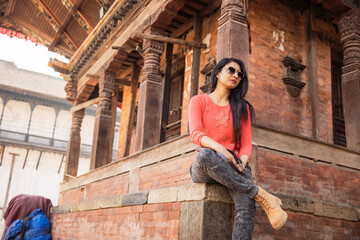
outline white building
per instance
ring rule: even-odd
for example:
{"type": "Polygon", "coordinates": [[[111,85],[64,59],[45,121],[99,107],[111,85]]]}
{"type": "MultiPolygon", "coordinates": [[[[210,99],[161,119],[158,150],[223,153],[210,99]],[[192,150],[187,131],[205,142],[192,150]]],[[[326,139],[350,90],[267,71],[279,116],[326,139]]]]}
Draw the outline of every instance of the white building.
{"type": "MultiPolygon", "coordinates": [[[[62,182],[67,143],[71,125],[71,103],[64,99],[65,95],[64,87],[66,82],[62,79],[26,70],[19,69],[12,63],[0,60],[0,214],[10,199],[16,195],[22,193],[40,195],[51,199],[54,205],[57,205],[59,190],[59,183],[62,182]]],[[[81,154],[78,171],[78,175],[84,174],[89,170],[91,149],[95,115],[95,108],[90,107],[86,109],[82,125],[81,138],[81,154]]],[[[118,113],[116,124],[117,128],[114,143],[114,158],[116,157],[117,143],[120,114],[118,113]]]]}

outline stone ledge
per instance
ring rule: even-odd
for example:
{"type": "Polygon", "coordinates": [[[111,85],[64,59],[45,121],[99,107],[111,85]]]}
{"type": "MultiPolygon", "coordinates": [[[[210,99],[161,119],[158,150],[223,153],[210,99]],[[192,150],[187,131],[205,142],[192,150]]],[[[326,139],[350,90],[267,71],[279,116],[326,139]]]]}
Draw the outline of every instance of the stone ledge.
{"type": "Polygon", "coordinates": [[[354,207],[343,205],[339,203],[330,202],[326,202],[318,200],[313,200],[305,198],[275,194],[282,199],[283,204],[282,206],[284,210],[290,210],[296,212],[300,212],[312,214],[316,216],[326,217],[331,218],[340,219],[350,221],[356,221],[360,220],[360,209],[354,207]]]}
{"type": "MultiPolygon", "coordinates": [[[[233,202],[227,189],[219,184],[212,184],[201,183],[197,184],[193,184],[176,187],[166,188],[128,194],[99,199],[80,202],[81,203],[67,204],[57,206],[52,209],[52,214],[65,214],[71,212],[85,211],[109,208],[124,207],[129,206],[160,203],[177,202],[210,201],[232,204],[233,202]]],[[[332,218],[350,221],[360,221],[360,209],[350,206],[343,205],[339,203],[330,202],[326,202],[318,200],[314,200],[302,197],[277,194],[274,194],[281,198],[283,203],[282,207],[286,210],[311,214],[317,216],[332,218]]]]}
{"type": "Polygon", "coordinates": [[[153,190],[149,192],[149,196],[148,203],[155,203],[172,202],[195,201],[206,200],[223,202],[226,203],[233,203],[231,197],[226,188],[218,184],[213,184],[199,183],[197,184],[184,185],[182,186],[169,188],[153,190]]]}
{"type": "Polygon", "coordinates": [[[148,202],[148,198],[149,192],[147,191],[143,192],[140,192],[128,194],[123,195],[122,200],[122,206],[126,206],[141,205],[145,204],[148,202]]]}

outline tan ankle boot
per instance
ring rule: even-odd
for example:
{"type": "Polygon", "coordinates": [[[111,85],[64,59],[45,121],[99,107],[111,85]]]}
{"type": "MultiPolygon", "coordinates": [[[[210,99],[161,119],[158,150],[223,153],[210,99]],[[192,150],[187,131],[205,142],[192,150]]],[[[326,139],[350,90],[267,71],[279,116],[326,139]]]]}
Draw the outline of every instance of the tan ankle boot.
{"type": "Polygon", "coordinates": [[[287,213],[283,210],[282,210],[280,206],[282,203],[280,199],[275,196],[271,194],[270,194],[260,187],[259,188],[258,194],[254,197],[254,199],[262,208],[266,213],[268,217],[269,221],[273,228],[277,230],[281,228],[283,226],[287,219],[287,213]]]}

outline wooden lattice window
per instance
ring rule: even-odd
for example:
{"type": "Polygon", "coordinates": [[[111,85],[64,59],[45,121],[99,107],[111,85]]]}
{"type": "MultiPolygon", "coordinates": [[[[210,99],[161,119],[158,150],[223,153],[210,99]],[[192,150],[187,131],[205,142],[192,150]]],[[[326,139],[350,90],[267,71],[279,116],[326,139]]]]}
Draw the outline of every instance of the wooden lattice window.
{"type": "Polygon", "coordinates": [[[333,123],[333,136],[334,144],[346,147],[346,142],[345,125],[343,109],[342,96],[341,74],[342,62],[341,55],[333,51],[332,52],[332,63],[331,67],[332,85],[332,101],[333,123]]]}
{"type": "Polygon", "coordinates": [[[181,132],[181,118],[182,100],[183,94],[184,72],[184,67],[181,63],[179,64],[175,64],[175,70],[173,67],[173,72],[171,81],[170,94],[169,104],[168,121],[166,129],[166,135],[165,140],[169,140],[178,136],[180,136],[181,132]]]}

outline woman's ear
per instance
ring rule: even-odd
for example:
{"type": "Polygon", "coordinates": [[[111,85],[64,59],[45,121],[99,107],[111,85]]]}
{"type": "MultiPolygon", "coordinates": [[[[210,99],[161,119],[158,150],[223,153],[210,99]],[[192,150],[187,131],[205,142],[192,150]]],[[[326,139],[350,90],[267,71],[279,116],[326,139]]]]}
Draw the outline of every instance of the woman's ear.
{"type": "Polygon", "coordinates": [[[221,72],[220,70],[216,75],[215,75],[217,79],[219,79],[221,72]]]}

